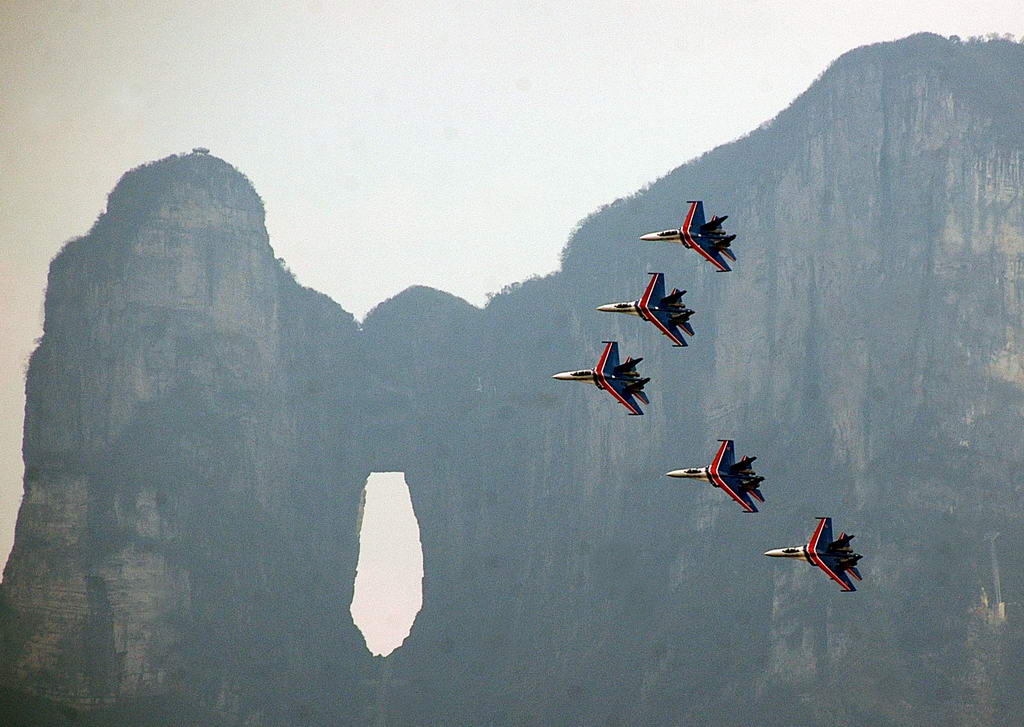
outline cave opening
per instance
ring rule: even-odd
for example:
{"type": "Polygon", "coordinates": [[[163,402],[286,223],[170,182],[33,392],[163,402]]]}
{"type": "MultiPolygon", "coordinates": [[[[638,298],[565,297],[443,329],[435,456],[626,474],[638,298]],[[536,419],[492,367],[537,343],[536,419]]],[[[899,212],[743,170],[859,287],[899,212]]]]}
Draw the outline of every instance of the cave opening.
{"type": "Polygon", "coordinates": [[[403,472],[376,472],[369,475],[364,491],[359,516],[359,552],[350,611],[354,622],[363,635],[368,650],[375,656],[387,656],[400,646],[408,636],[422,604],[423,559],[419,527],[403,472]]]}

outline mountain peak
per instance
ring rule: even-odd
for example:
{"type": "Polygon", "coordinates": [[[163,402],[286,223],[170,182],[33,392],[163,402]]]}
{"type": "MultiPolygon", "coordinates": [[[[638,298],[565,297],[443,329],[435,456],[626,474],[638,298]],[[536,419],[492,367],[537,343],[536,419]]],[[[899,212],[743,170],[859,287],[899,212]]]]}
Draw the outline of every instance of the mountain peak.
{"type": "Polygon", "coordinates": [[[117,217],[130,217],[136,219],[165,207],[196,206],[224,206],[240,212],[259,215],[261,222],[264,216],[263,202],[247,177],[226,161],[210,154],[205,148],[198,147],[190,153],[176,154],[136,167],[123,175],[108,197],[107,214],[117,217]]]}

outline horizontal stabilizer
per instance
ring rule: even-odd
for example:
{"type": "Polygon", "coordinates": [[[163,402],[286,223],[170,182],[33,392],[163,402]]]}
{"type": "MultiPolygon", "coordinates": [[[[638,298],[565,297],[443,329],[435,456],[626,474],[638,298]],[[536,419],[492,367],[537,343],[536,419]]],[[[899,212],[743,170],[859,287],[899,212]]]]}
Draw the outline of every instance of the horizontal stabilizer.
{"type": "Polygon", "coordinates": [[[712,246],[717,249],[722,249],[730,246],[731,242],[736,239],[737,235],[733,234],[723,238],[720,240],[715,240],[712,246]]]}
{"type": "Polygon", "coordinates": [[[862,581],[863,579],[859,571],[855,566],[851,566],[846,570],[858,581],[862,581]]]}
{"type": "Polygon", "coordinates": [[[626,386],[623,392],[630,394],[638,394],[643,391],[643,387],[652,379],[648,378],[643,378],[626,386]]]}
{"type": "Polygon", "coordinates": [[[728,217],[728,215],[720,217],[716,216],[712,217],[711,221],[701,226],[700,231],[703,232],[708,232],[720,228],[722,224],[728,217]]]}

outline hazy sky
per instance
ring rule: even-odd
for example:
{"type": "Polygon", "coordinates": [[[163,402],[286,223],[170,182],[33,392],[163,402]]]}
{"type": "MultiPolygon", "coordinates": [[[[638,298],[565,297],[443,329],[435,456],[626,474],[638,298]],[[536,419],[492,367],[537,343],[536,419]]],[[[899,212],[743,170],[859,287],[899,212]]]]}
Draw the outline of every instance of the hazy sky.
{"type": "Polygon", "coordinates": [[[512,0],[465,2],[200,1],[0,0],[0,279],[5,293],[0,316],[0,559],[9,550],[20,493],[24,365],[41,328],[41,307],[48,263],[64,241],[87,231],[122,172],[141,163],[202,145],[248,174],[265,201],[271,241],[303,283],[325,292],[360,317],[375,304],[415,282],[442,288],[478,303],[507,283],[552,270],[573,225],[596,207],[632,192],[695,155],[748,132],[780,111],[839,55],[852,47],[924,31],[949,34],[1024,33],[1021,1],[772,0],[531,2],[512,0]]]}
{"type": "Polygon", "coordinates": [[[350,612],[355,623],[362,631],[368,648],[372,654],[386,656],[401,645],[408,636],[422,604],[422,582],[424,565],[419,529],[403,472],[371,473],[367,482],[361,531],[358,563],[350,612]]]}

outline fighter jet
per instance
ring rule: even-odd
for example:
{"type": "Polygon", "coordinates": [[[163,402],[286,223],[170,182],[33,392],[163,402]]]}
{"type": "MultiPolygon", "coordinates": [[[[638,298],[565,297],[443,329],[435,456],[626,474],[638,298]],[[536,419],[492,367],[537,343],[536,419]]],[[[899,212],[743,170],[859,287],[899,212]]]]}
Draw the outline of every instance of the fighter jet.
{"type": "Polygon", "coordinates": [[[665,476],[704,480],[723,490],[749,513],[758,512],[753,500],[763,503],[764,498],[758,489],[764,478],[755,474],[751,466],[756,457],[744,456],[739,462],[735,462],[733,440],[724,439],[711,464],[707,467],[682,469],[668,472],[665,476]]]}
{"type": "Polygon", "coordinates": [[[843,592],[851,592],[856,590],[849,576],[859,581],[863,579],[855,564],[863,557],[851,550],[850,541],[854,536],[842,532],[838,539],[832,540],[831,517],[819,517],[817,528],[806,545],[765,551],[764,556],[803,559],[822,570],[832,579],[841,585],[843,592]]]}
{"type": "Polygon", "coordinates": [[[672,341],[674,346],[681,347],[688,345],[679,330],[681,329],[691,336],[695,333],[688,321],[694,312],[679,301],[686,291],[675,288],[665,296],[664,273],[649,273],[652,277],[642,297],[638,300],[598,306],[597,310],[607,312],[619,312],[637,316],[650,322],[672,341]]]}
{"type": "Polygon", "coordinates": [[[641,378],[635,368],[642,358],[627,357],[625,362],[619,364],[618,343],[613,341],[604,341],[606,346],[595,368],[555,374],[552,378],[568,381],[579,381],[591,383],[612,395],[615,399],[629,410],[630,415],[642,415],[643,411],[639,407],[637,400],[649,405],[649,401],[642,388],[649,382],[651,378],[641,378]]]}
{"type": "Polygon", "coordinates": [[[643,235],[640,240],[675,242],[681,243],[685,247],[692,248],[710,262],[720,272],[727,272],[731,269],[723,257],[735,262],[736,258],[730,249],[730,245],[737,235],[728,235],[720,228],[727,216],[713,217],[710,222],[705,223],[703,201],[687,201],[690,206],[683,223],[679,229],[671,229],[643,235]]]}

